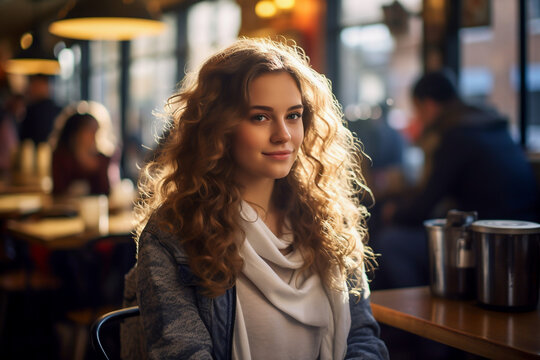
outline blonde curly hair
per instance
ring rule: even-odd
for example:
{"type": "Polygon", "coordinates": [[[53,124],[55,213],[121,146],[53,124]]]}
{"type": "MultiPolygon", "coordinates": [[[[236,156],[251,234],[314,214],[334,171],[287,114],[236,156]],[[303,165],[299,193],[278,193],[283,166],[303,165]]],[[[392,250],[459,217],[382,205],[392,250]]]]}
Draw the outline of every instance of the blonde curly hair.
{"type": "Polygon", "coordinates": [[[358,294],[365,286],[364,269],[373,257],[371,250],[365,244],[367,240],[366,220],[369,214],[359,199],[370,192],[360,171],[361,151],[350,131],[345,127],[341,110],[332,93],[329,81],[310,67],[308,58],[301,48],[293,44],[265,39],[241,39],[209,58],[196,72],[186,75],[178,92],[169,98],[166,106],[169,122],[166,136],[154,159],[143,168],[139,182],[140,197],[136,209],[138,224],[135,235],[137,241],[151,215],[159,211],[159,223],[180,235],[181,245],[188,256],[190,267],[208,296],[218,296],[234,285],[243,265],[238,249],[238,240],[241,198],[239,185],[235,180],[236,165],[231,154],[232,138],[239,120],[247,116],[250,83],[260,75],[272,72],[288,72],[296,82],[301,93],[303,105],[304,140],[292,169],[285,178],[276,180],[273,201],[290,223],[294,236],[293,246],[301,250],[305,261],[304,270],[317,272],[326,286],[333,289],[342,289],[344,275],[349,279],[349,288],[358,294]]]}

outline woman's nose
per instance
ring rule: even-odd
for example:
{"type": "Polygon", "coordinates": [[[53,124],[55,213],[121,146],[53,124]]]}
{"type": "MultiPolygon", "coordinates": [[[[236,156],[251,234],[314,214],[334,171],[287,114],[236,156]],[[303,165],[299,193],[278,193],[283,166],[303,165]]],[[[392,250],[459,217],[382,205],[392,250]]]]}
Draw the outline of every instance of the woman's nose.
{"type": "Polygon", "coordinates": [[[279,120],[274,123],[272,136],[271,137],[271,142],[276,143],[281,143],[288,142],[291,138],[290,130],[289,129],[285,121],[283,120],[279,120]]]}

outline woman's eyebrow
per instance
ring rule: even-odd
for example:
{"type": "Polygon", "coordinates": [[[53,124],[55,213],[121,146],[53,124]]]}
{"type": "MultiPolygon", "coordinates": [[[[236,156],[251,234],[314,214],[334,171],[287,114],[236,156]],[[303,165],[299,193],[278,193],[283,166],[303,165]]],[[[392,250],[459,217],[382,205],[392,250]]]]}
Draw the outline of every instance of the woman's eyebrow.
{"type": "Polygon", "coordinates": [[[301,104],[297,104],[299,105],[295,105],[288,108],[288,111],[295,110],[300,110],[304,108],[305,107],[301,104]]]}
{"type": "MultiPolygon", "coordinates": [[[[272,107],[260,105],[253,105],[255,106],[251,106],[250,109],[262,110],[269,111],[273,111],[274,109],[272,107]]],[[[303,109],[303,105],[301,104],[297,104],[299,105],[295,105],[288,108],[287,111],[295,110],[299,109],[303,109]]]]}

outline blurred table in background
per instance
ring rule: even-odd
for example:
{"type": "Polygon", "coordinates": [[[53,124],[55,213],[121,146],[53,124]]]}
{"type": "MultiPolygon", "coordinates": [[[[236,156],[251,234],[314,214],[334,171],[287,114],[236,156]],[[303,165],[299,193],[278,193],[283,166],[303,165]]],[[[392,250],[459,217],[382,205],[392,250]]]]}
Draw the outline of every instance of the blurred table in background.
{"type": "Polygon", "coordinates": [[[540,311],[518,313],[493,311],[477,306],[474,301],[464,301],[444,299],[432,296],[428,287],[416,287],[375,291],[371,292],[371,304],[374,317],[380,322],[406,331],[471,353],[493,359],[540,359],[540,311]]]}
{"type": "Polygon", "coordinates": [[[49,249],[54,250],[75,248],[83,246],[88,242],[94,239],[102,237],[129,236],[133,228],[133,219],[131,211],[126,210],[109,214],[109,227],[106,233],[86,230],[82,219],[78,216],[70,217],[45,217],[36,219],[10,220],[7,224],[7,231],[12,235],[17,238],[32,244],[42,245],[49,249]]]}
{"type": "Polygon", "coordinates": [[[52,187],[50,177],[24,176],[21,174],[2,174],[0,177],[0,220],[23,216],[40,211],[44,208],[52,205],[52,198],[50,194],[52,187]]]}
{"type": "Polygon", "coordinates": [[[19,173],[15,173],[11,174],[4,174],[0,175],[0,194],[32,193],[50,193],[52,189],[52,181],[50,177],[45,176],[27,175],[19,173]]]}
{"type": "Polygon", "coordinates": [[[71,347],[72,337],[86,343],[87,336],[81,332],[105,309],[118,308],[122,304],[124,276],[134,265],[136,248],[131,233],[133,229],[132,196],[125,189],[106,199],[105,208],[100,208],[99,215],[108,214],[108,227],[99,227],[101,231],[87,229],[83,220],[84,196],[55,196],[51,194],[52,184],[32,176],[25,177],[1,176],[0,181],[0,296],[0,341],[3,349],[21,339],[31,339],[32,344],[54,332],[48,326],[54,326],[57,330],[62,326],[70,335],[59,340],[71,347]],[[27,324],[37,329],[29,333],[27,324]]]}
{"type": "Polygon", "coordinates": [[[20,193],[0,194],[0,218],[4,219],[9,218],[14,218],[37,212],[41,210],[49,200],[47,195],[29,192],[24,192],[20,193]]]}

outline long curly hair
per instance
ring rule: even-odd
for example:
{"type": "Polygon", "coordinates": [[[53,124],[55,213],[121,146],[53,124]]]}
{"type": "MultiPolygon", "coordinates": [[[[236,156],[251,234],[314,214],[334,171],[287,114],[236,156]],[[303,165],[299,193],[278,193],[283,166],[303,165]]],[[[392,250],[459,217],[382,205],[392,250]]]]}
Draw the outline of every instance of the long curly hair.
{"type": "Polygon", "coordinates": [[[342,289],[344,276],[349,280],[349,288],[358,293],[365,287],[364,270],[374,255],[366,245],[367,237],[366,220],[369,214],[360,199],[369,192],[360,170],[361,151],[350,131],[345,127],[341,110],[332,93],[329,81],[310,67],[308,58],[301,48],[293,44],[265,39],[241,39],[209,58],[196,72],[186,75],[178,92],[170,97],[165,107],[168,121],[167,134],[155,156],[142,170],[139,182],[140,197],[136,209],[138,224],[135,235],[137,241],[151,215],[157,211],[164,216],[158,216],[160,224],[179,234],[181,245],[189,258],[189,265],[207,296],[218,296],[234,284],[244,265],[239,253],[241,196],[239,184],[235,180],[236,165],[231,154],[232,141],[236,126],[248,113],[250,83],[259,76],[271,72],[288,72],[296,82],[302,97],[303,107],[304,140],[295,163],[287,177],[276,180],[273,201],[290,223],[294,236],[293,246],[301,250],[305,260],[304,271],[317,271],[326,287],[337,290],[342,289]]]}

